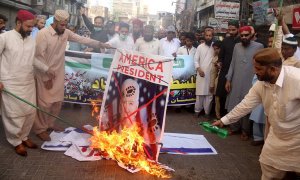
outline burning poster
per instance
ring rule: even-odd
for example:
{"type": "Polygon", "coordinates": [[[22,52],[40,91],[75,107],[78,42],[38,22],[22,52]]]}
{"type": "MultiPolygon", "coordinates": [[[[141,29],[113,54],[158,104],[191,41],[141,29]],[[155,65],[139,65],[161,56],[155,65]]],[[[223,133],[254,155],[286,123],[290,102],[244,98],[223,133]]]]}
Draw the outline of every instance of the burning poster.
{"type": "Polygon", "coordinates": [[[196,70],[195,72],[193,57],[188,55],[178,55],[175,61],[174,60],[173,68],[174,70],[172,75],[173,79],[170,90],[170,94],[168,104],[170,106],[178,106],[194,104],[196,99],[195,95],[196,85],[196,70]]]}
{"type": "Polygon", "coordinates": [[[164,131],[165,119],[170,82],[171,81],[173,60],[164,57],[153,55],[148,55],[138,52],[122,50],[117,50],[108,75],[107,84],[101,109],[99,126],[101,131],[94,129],[94,134],[91,139],[93,148],[105,151],[112,159],[116,160],[121,167],[125,167],[127,170],[134,171],[133,169],[142,169],[152,174],[158,175],[162,171],[161,167],[157,162],[160,149],[160,144],[164,131]]]}

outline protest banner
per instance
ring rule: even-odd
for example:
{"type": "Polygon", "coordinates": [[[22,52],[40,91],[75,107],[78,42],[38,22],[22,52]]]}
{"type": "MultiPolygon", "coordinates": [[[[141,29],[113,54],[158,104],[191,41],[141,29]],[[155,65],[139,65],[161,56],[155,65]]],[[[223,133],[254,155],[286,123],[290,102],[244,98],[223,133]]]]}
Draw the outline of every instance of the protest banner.
{"type": "Polygon", "coordinates": [[[268,8],[267,11],[266,20],[266,24],[269,25],[270,25],[276,22],[275,11],[273,8],[268,8]]]}
{"type": "Polygon", "coordinates": [[[300,28],[300,7],[296,7],[298,8],[294,8],[293,11],[292,27],[294,29],[295,29],[299,30],[300,28]]]}
{"type": "Polygon", "coordinates": [[[240,3],[228,2],[219,1],[215,2],[215,18],[224,19],[240,20],[239,19],[240,3]]]}
{"type": "Polygon", "coordinates": [[[208,25],[209,26],[213,27],[214,28],[214,32],[217,33],[226,33],[228,29],[228,21],[230,20],[222,19],[209,18],[208,25]]]}
{"type": "MultiPolygon", "coordinates": [[[[100,105],[102,101],[109,69],[113,58],[112,55],[107,54],[89,53],[83,53],[71,51],[67,51],[65,59],[65,80],[64,95],[65,93],[64,101],[66,102],[80,104],[91,104],[92,102],[100,105]]],[[[168,104],[172,106],[195,104],[195,77],[194,62],[190,56],[183,56],[179,55],[174,63],[173,81],[171,88],[168,104]]]]}
{"type": "Polygon", "coordinates": [[[91,53],[87,54],[84,53],[67,51],[65,55],[65,74],[64,95],[65,93],[64,101],[67,102],[81,104],[91,104],[92,101],[97,104],[101,104],[105,88],[107,76],[112,60],[112,55],[104,54],[91,53]]]}
{"type": "Polygon", "coordinates": [[[115,54],[110,70],[108,74],[107,85],[105,90],[103,102],[101,108],[99,126],[101,130],[122,132],[124,128],[129,128],[136,125],[140,128],[139,134],[142,134],[145,141],[148,158],[153,159],[157,159],[158,157],[160,146],[158,146],[163,135],[164,129],[167,104],[169,93],[169,89],[171,82],[173,66],[173,59],[165,59],[165,57],[154,55],[149,55],[138,52],[118,49],[115,54]]]}
{"type": "Polygon", "coordinates": [[[193,57],[188,55],[178,55],[175,60],[173,66],[174,69],[173,74],[173,81],[171,85],[171,87],[169,99],[168,106],[178,106],[194,104],[196,99],[195,95],[196,85],[196,70],[195,72],[193,57]]]}
{"type": "Polygon", "coordinates": [[[260,0],[252,3],[253,11],[253,18],[255,21],[255,25],[263,25],[267,23],[267,18],[269,5],[269,1],[267,0],[260,0]]]}

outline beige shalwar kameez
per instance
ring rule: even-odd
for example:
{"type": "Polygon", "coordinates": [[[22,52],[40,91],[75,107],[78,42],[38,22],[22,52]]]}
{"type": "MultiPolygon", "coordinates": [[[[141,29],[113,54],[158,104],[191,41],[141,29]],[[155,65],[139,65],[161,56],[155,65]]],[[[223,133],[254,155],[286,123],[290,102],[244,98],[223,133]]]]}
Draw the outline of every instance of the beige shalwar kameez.
{"type": "Polygon", "coordinates": [[[247,114],[260,103],[262,103],[270,124],[268,133],[259,160],[261,164],[263,172],[262,179],[266,179],[281,178],[277,175],[290,171],[300,173],[300,115],[300,71],[298,68],[287,66],[283,66],[279,76],[275,84],[259,81],[256,82],[242,101],[234,109],[221,119],[221,120],[225,125],[236,121],[247,114]]]}
{"type": "MultiPolygon", "coordinates": [[[[90,39],[76,34],[67,29],[65,31],[62,35],[58,35],[51,25],[49,27],[42,29],[38,34],[36,40],[36,50],[35,57],[42,62],[49,66],[50,69],[55,72],[55,79],[51,81],[53,81],[53,87],[50,89],[46,89],[44,82],[49,80],[47,76],[40,74],[37,75],[37,102],[39,107],[50,113],[54,115],[59,115],[61,108],[62,102],[64,98],[64,87],[65,65],[65,52],[66,46],[68,41],[76,42],[90,46],[100,48],[100,42],[95,40],[90,39]]],[[[53,128],[54,124],[54,118],[43,114],[39,112],[37,118],[34,124],[34,131],[37,135],[45,131],[49,128],[53,128]]]]}

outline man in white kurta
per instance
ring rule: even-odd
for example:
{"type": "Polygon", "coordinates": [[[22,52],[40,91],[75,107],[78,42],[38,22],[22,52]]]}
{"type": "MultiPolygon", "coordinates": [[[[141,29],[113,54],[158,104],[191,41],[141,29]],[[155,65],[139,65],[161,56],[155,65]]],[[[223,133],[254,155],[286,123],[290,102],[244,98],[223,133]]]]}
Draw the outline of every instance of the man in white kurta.
{"type": "Polygon", "coordinates": [[[220,126],[236,122],[237,120],[246,115],[259,104],[262,103],[270,124],[269,131],[266,135],[265,143],[264,145],[259,159],[262,171],[262,180],[277,179],[282,179],[288,171],[300,173],[300,90],[300,69],[298,68],[287,66],[282,66],[282,61],[278,52],[275,48],[267,48],[258,51],[254,57],[254,66],[255,72],[259,81],[256,82],[242,101],[236,107],[220,120],[212,124],[220,126]]]}
{"type": "MultiPolygon", "coordinates": [[[[35,41],[29,36],[34,24],[34,15],[27,11],[20,10],[17,15],[16,28],[0,35],[0,82],[4,85],[5,89],[25,100],[33,104],[36,104],[36,91],[34,77],[34,67],[35,67],[42,72],[47,72],[49,67],[34,59],[35,47],[35,41]]],[[[2,92],[1,104],[2,118],[6,136],[8,142],[15,147],[16,152],[20,155],[24,156],[28,155],[24,146],[31,148],[38,148],[28,137],[36,115],[36,110],[32,107],[6,93],[2,92]]]]}
{"type": "Polygon", "coordinates": [[[195,68],[197,72],[196,83],[196,95],[195,112],[196,116],[204,109],[206,115],[209,115],[211,108],[211,102],[213,98],[213,94],[209,91],[210,83],[210,74],[212,66],[212,60],[214,56],[214,50],[212,46],[212,41],[213,35],[211,31],[207,31],[206,33],[205,31],[205,43],[203,43],[197,47],[196,53],[194,59],[195,68]]]}
{"type": "Polygon", "coordinates": [[[160,43],[158,39],[154,38],[154,26],[150,25],[148,25],[144,27],[143,35],[144,36],[136,40],[135,46],[135,50],[137,51],[146,53],[154,55],[159,55],[160,49],[160,43]]]}
{"type": "Polygon", "coordinates": [[[180,47],[177,51],[176,55],[189,55],[193,57],[192,59],[194,59],[195,53],[196,53],[196,49],[197,48],[193,47],[194,39],[195,39],[193,34],[191,33],[187,33],[185,39],[185,45],[180,47]]]}
{"type": "Polygon", "coordinates": [[[176,31],[174,26],[169,26],[166,31],[167,31],[167,37],[161,39],[160,42],[160,55],[169,57],[173,57],[175,56],[177,51],[180,46],[180,41],[177,37],[176,39],[176,31]]]}
{"type": "MultiPolygon", "coordinates": [[[[36,50],[35,57],[42,62],[49,66],[49,68],[55,72],[55,79],[51,79],[43,75],[39,74],[36,76],[37,80],[37,100],[39,107],[52,114],[58,116],[60,112],[63,99],[64,99],[64,87],[65,65],[64,67],[65,59],[65,52],[66,46],[68,41],[78,42],[96,48],[109,48],[110,46],[95,40],[80,36],[67,29],[66,28],[69,16],[68,12],[61,10],[56,10],[54,18],[54,23],[50,26],[41,30],[38,34],[36,40],[36,50]]],[[[54,123],[55,119],[49,116],[39,112],[37,118],[34,124],[34,130],[37,135],[41,140],[46,141],[52,140],[47,132],[48,129],[58,130],[62,130],[61,128],[57,128],[54,123]]]]}
{"type": "MultiPolygon", "coordinates": [[[[108,44],[114,48],[120,49],[133,50],[134,50],[134,42],[133,37],[129,35],[129,26],[127,23],[121,22],[119,25],[119,34],[115,36],[110,40],[107,42],[105,43],[108,44]]],[[[106,51],[108,52],[106,53],[113,54],[115,53],[115,50],[110,49],[106,51]]]]}

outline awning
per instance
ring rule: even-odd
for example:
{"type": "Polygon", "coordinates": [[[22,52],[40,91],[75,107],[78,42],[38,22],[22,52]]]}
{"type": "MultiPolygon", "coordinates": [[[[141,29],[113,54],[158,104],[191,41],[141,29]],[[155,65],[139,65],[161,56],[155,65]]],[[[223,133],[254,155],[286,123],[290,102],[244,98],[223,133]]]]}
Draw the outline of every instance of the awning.
{"type": "Polygon", "coordinates": [[[37,14],[41,14],[41,10],[35,9],[29,6],[25,5],[15,2],[7,0],[1,0],[0,3],[2,5],[15,8],[16,9],[21,9],[33,11],[37,13],[37,14]]]}

